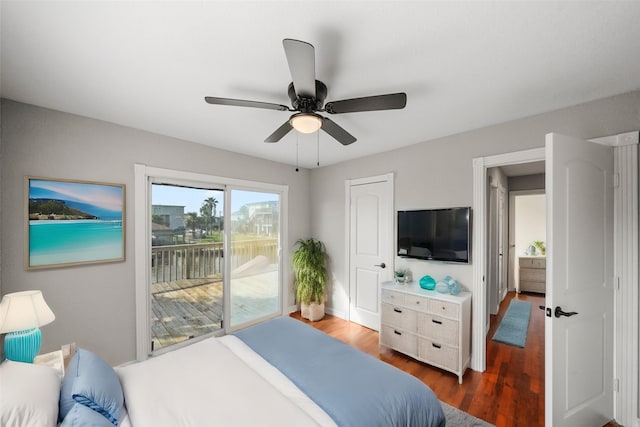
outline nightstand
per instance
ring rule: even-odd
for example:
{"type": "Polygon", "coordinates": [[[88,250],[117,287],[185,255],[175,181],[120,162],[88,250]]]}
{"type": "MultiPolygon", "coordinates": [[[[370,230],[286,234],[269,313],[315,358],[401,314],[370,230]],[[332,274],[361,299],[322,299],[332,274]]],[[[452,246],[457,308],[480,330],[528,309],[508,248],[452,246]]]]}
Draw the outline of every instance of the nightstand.
{"type": "Polygon", "coordinates": [[[52,352],[43,354],[36,356],[33,362],[35,364],[48,366],[55,370],[60,378],[61,380],[64,376],[65,370],[64,358],[62,350],[57,350],[52,352]]]}
{"type": "Polygon", "coordinates": [[[76,343],[70,343],[62,346],[60,350],[58,350],[36,356],[33,363],[36,364],[48,366],[56,370],[61,380],[64,376],[66,367],[76,351],[76,343]]]}

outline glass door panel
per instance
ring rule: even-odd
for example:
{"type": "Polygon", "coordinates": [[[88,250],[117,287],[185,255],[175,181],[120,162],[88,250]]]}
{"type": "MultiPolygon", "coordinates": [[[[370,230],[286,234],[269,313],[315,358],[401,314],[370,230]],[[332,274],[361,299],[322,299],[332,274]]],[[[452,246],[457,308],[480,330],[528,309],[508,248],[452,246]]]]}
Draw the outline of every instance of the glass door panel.
{"type": "Polygon", "coordinates": [[[280,282],[279,268],[280,216],[280,194],[273,193],[232,189],[230,193],[231,207],[230,230],[230,247],[231,251],[230,268],[230,328],[281,313],[280,282]]]}
{"type": "Polygon", "coordinates": [[[178,185],[153,183],[152,187],[151,232],[151,321],[152,351],[193,338],[221,330],[223,317],[223,273],[224,269],[223,252],[222,219],[224,191],[215,189],[204,189],[178,185]]]}

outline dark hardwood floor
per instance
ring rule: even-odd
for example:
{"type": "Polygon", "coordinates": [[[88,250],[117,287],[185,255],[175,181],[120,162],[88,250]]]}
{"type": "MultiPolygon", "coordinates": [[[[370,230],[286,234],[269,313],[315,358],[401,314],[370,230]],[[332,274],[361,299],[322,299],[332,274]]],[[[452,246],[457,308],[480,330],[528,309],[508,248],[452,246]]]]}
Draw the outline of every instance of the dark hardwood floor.
{"type": "Polygon", "coordinates": [[[499,314],[491,317],[491,324],[487,342],[487,370],[481,373],[467,369],[463,378],[463,384],[459,386],[457,377],[453,374],[417,361],[400,353],[384,348],[380,349],[378,343],[378,332],[330,315],[317,322],[310,322],[300,318],[300,312],[291,315],[360,350],[395,366],[415,376],[429,386],[441,400],[449,404],[497,426],[544,426],[544,312],[537,307],[544,304],[544,296],[537,294],[523,294],[509,293],[501,304],[499,314]],[[532,302],[532,309],[525,349],[497,342],[491,340],[510,302],[513,298],[532,302]]]}

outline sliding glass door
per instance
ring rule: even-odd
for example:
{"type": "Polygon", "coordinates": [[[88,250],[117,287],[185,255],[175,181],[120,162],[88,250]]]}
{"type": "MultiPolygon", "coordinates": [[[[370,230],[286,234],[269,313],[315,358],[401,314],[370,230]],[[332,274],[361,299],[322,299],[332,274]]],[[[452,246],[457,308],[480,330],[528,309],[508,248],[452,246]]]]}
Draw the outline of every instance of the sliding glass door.
{"type": "Polygon", "coordinates": [[[240,325],[255,322],[281,313],[280,282],[280,258],[279,253],[280,231],[280,195],[275,193],[232,189],[230,193],[231,215],[226,227],[230,232],[230,327],[235,328],[240,325]]]}
{"type": "Polygon", "coordinates": [[[188,173],[183,180],[178,172],[176,177],[148,176],[148,200],[146,222],[147,263],[145,292],[150,304],[140,306],[149,322],[144,333],[138,335],[147,340],[146,355],[206,335],[217,335],[282,314],[282,265],[280,257],[282,191],[261,190],[260,185],[245,187],[211,181],[193,181],[188,173]]]}
{"type": "Polygon", "coordinates": [[[151,278],[150,283],[152,351],[218,331],[223,328],[224,278],[223,237],[221,212],[223,212],[224,191],[216,188],[198,188],[182,185],[153,183],[151,187],[151,278]]]}

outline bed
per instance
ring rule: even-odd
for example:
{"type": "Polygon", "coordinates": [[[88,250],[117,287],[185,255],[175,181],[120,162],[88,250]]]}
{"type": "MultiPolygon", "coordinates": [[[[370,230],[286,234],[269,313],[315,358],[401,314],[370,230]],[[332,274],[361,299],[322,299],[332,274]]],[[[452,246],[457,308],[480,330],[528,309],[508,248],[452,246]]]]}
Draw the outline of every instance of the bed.
{"type": "MultiPolygon", "coordinates": [[[[148,360],[113,369],[93,353],[80,349],[70,364],[61,387],[59,408],[62,427],[90,425],[97,426],[153,427],[172,426],[346,426],[445,426],[445,419],[440,403],[431,390],[420,381],[390,365],[356,350],[316,329],[290,317],[281,317],[220,338],[210,338],[148,360]]],[[[0,401],[0,417],[4,410],[0,401]]]]}

